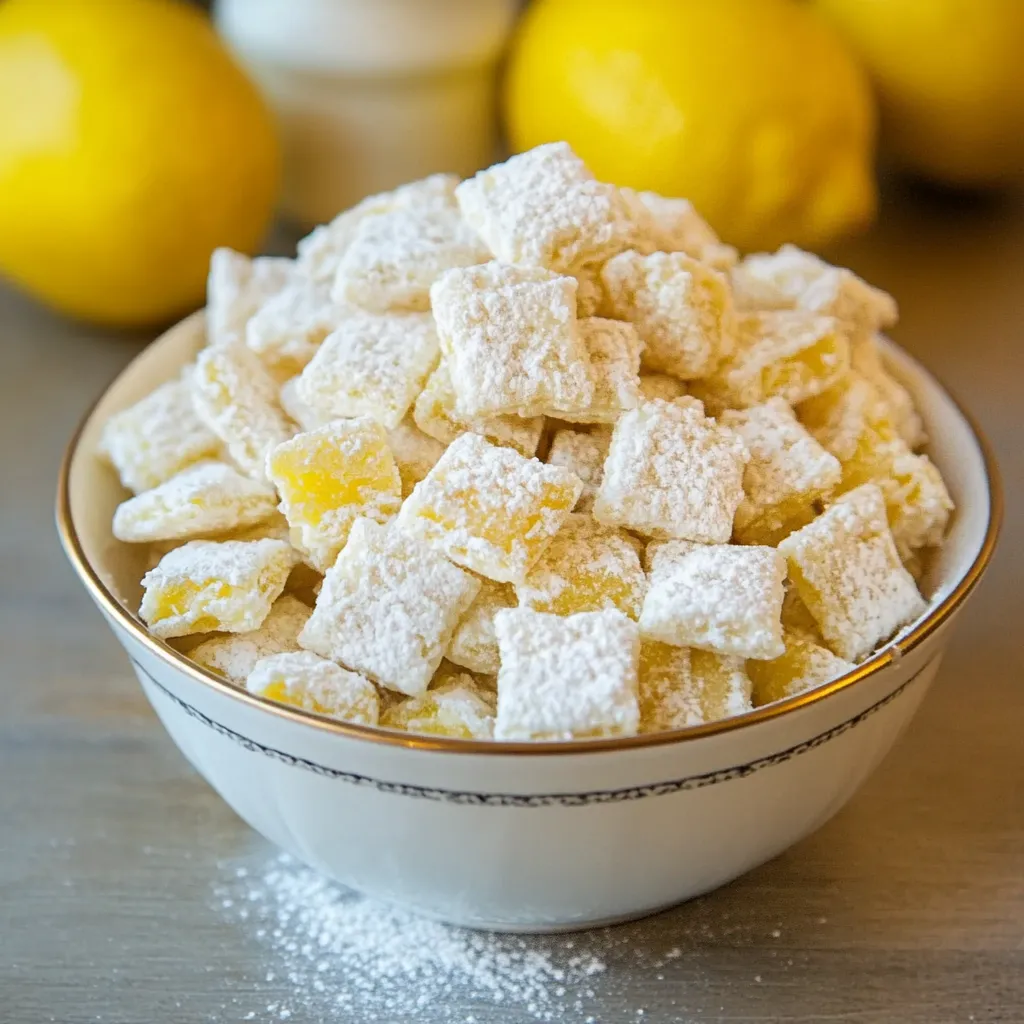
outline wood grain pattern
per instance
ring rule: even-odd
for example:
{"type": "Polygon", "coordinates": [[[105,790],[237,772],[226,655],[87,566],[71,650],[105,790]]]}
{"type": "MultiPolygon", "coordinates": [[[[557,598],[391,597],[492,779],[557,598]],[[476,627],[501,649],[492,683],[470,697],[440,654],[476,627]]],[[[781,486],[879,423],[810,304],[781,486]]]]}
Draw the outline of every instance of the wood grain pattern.
{"type": "MultiPolygon", "coordinates": [[[[681,948],[683,955],[660,970],[615,957],[588,1012],[600,1021],[696,1022],[839,1021],[903,1024],[1024,1021],[1024,702],[1019,583],[1024,576],[1024,301],[1024,206],[1018,201],[961,207],[901,195],[872,235],[835,254],[899,296],[904,316],[895,338],[931,366],[978,415],[1000,454],[1007,492],[1008,521],[996,564],[965,613],[931,697],[896,751],[846,810],[810,839],[724,890],[619,932],[639,949],[681,948]]],[[[248,930],[224,921],[212,891],[234,863],[260,864],[271,850],[234,817],[178,755],[147,706],[121,652],[62,559],[52,526],[51,504],[60,452],[82,409],[144,341],[68,324],[6,291],[0,295],[4,366],[0,386],[0,1022],[123,1023],[276,1020],[265,1008],[290,990],[287,982],[266,979],[274,959],[248,930]]],[[[425,1011],[422,1021],[474,1018],[481,1024],[522,1021],[522,1010],[475,1005],[468,999],[425,1011]]],[[[313,1014],[291,1024],[342,1018],[313,1014]]]]}

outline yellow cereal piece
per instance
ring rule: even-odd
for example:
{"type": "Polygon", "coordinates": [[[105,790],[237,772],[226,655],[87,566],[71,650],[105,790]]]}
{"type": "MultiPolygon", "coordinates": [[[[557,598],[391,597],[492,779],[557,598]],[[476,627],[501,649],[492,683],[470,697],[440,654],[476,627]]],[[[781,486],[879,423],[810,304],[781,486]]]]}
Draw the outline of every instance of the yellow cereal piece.
{"type": "Polygon", "coordinates": [[[493,736],[495,708],[492,695],[480,687],[469,673],[462,673],[431,688],[421,696],[408,698],[389,707],[382,716],[380,724],[386,727],[417,733],[463,739],[489,739],[493,736]]]}
{"type": "Polygon", "coordinates": [[[736,510],[743,497],[742,480],[748,452],[738,435],[704,416],[700,402],[687,398],[671,402],[653,401],[623,415],[616,424],[594,508],[594,517],[604,524],[625,527],[650,537],[687,539],[705,543],[724,543],[730,539],[736,510]]]}
{"type": "Polygon", "coordinates": [[[420,430],[411,417],[407,416],[398,426],[388,431],[388,443],[400,474],[403,498],[408,497],[416,483],[425,478],[444,452],[446,446],[420,430]]]}
{"type": "Polygon", "coordinates": [[[608,610],[561,617],[519,608],[500,611],[494,620],[502,659],[499,673],[495,738],[509,740],[551,740],[636,734],[638,727],[637,674],[639,639],[636,623],[618,611],[608,610]]]}
{"type": "Polygon", "coordinates": [[[715,413],[726,408],[748,408],[776,395],[792,405],[820,394],[840,381],[849,369],[850,359],[848,338],[837,319],[800,311],[775,311],[742,314],[737,317],[737,342],[735,350],[708,379],[694,382],[690,393],[706,402],[715,413]]]}
{"type": "Polygon", "coordinates": [[[662,196],[654,192],[638,192],[622,187],[621,192],[628,203],[638,236],[633,248],[646,255],[655,252],[681,252],[720,271],[728,270],[738,261],[738,253],[734,247],[723,244],[709,224],[699,215],[689,200],[662,196]]]}
{"type": "Polygon", "coordinates": [[[428,379],[413,408],[413,418],[420,430],[445,445],[449,444],[462,434],[469,431],[479,434],[495,445],[511,447],[527,458],[535,455],[543,432],[544,420],[541,416],[525,418],[513,415],[474,419],[461,417],[457,410],[457,398],[446,360],[442,360],[428,379]]]}
{"type": "Polygon", "coordinates": [[[614,608],[634,619],[639,617],[646,587],[646,580],[634,540],[620,530],[603,526],[589,516],[570,514],[561,528],[522,582],[515,589],[521,607],[562,616],[614,608]]]}
{"type": "Polygon", "coordinates": [[[576,325],[576,281],[536,267],[508,266],[493,262],[478,266],[447,271],[431,288],[431,301],[440,341],[457,396],[458,416],[469,419],[514,414],[529,416],[585,410],[595,397],[589,357],[576,325]]]}
{"type": "Polygon", "coordinates": [[[243,472],[257,479],[265,479],[266,457],[270,450],[291,436],[294,430],[278,404],[278,388],[255,354],[239,343],[230,347],[205,349],[199,355],[192,381],[193,402],[200,418],[223,442],[230,456],[243,472]]]}
{"type": "Polygon", "coordinates": [[[721,658],[708,653],[646,640],[641,642],[639,660],[639,682],[640,734],[653,733],[703,724],[750,710],[750,681],[742,670],[742,660],[735,658],[721,658]],[[697,664],[697,673],[693,669],[694,658],[697,664]]]}
{"type": "Polygon", "coordinates": [[[602,430],[585,433],[569,429],[561,429],[554,432],[546,461],[551,465],[558,466],[575,474],[582,482],[583,488],[574,508],[578,512],[591,512],[603,476],[604,464],[610,445],[610,431],[602,430]]]}
{"type": "Polygon", "coordinates": [[[377,725],[379,718],[379,700],[377,691],[373,684],[363,676],[307,651],[272,654],[257,661],[246,680],[246,687],[250,692],[280,703],[336,719],[367,725],[377,725]]]}
{"type": "Polygon", "coordinates": [[[851,372],[826,391],[800,404],[796,412],[801,422],[824,448],[836,457],[844,467],[870,466],[875,460],[875,452],[899,437],[889,409],[874,386],[858,373],[851,372]]]}
{"type": "Polygon", "coordinates": [[[743,410],[725,410],[719,421],[740,435],[750,455],[743,478],[744,495],[735,517],[735,537],[741,543],[774,545],[790,532],[807,524],[816,515],[815,503],[828,496],[840,481],[841,469],[838,460],[821,446],[798,421],[788,404],[780,398],[771,398],[766,403],[743,410]]]}
{"type": "Polygon", "coordinates": [[[817,623],[803,602],[792,583],[787,582],[786,591],[782,609],[782,621],[785,632],[800,633],[820,644],[824,644],[819,631],[817,623]]]}
{"type": "Polygon", "coordinates": [[[708,376],[733,348],[733,313],[728,283],[725,277],[684,253],[655,252],[647,256],[628,250],[608,261],[602,268],[601,275],[609,315],[633,323],[646,346],[643,356],[644,365],[652,370],[665,372],[685,380],[708,376]]]}
{"type": "Polygon", "coordinates": [[[632,324],[596,317],[590,317],[578,321],[578,333],[583,342],[590,360],[594,394],[590,404],[585,410],[560,412],[560,418],[570,422],[599,423],[614,423],[622,413],[639,405],[641,398],[638,373],[644,345],[632,324]]]}
{"type": "Polygon", "coordinates": [[[500,262],[546,268],[562,273],[572,273],[582,266],[601,261],[630,246],[634,233],[628,205],[616,187],[597,181],[565,141],[542,145],[482,171],[458,186],[455,194],[464,217],[500,262]]]}
{"type": "Polygon", "coordinates": [[[351,241],[339,262],[331,296],[338,302],[355,305],[374,313],[394,311],[428,311],[430,307],[430,286],[445,270],[487,262],[492,255],[454,207],[401,208],[366,217],[356,227],[351,241]]]}
{"type": "Polygon", "coordinates": [[[357,519],[351,529],[348,542],[326,575],[312,615],[298,640],[303,648],[364,674],[381,686],[415,697],[425,692],[449,644],[455,628],[481,588],[478,581],[446,560],[442,554],[419,541],[366,519],[357,519]]]}
{"type": "Polygon", "coordinates": [[[849,270],[832,266],[819,258],[792,245],[783,245],[776,253],[748,255],[733,271],[733,289],[739,308],[759,310],[800,309],[836,318],[855,331],[873,331],[894,325],[898,318],[898,310],[894,299],[886,293],[868,284],[849,270]]]}
{"type": "Polygon", "coordinates": [[[687,387],[682,381],[667,374],[653,373],[641,373],[639,377],[639,385],[641,396],[644,401],[660,400],[665,401],[672,401],[687,394],[687,387]]]}
{"type": "Polygon", "coordinates": [[[259,257],[252,259],[245,255],[227,248],[218,248],[212,252],[207,287],[206,327],[209,343],[215,347],[227,347],[244,343],[247,323],[265,301],[288,285],[296,277],[294,260],[275,257],[259,257]]]}
{"type": "Polygon", "coordinates": [[[344,318],[335,331],[327,337],[299,377],[295,389],[296,398],[323,424],[338,418],[370,415],[388,429],[393,429],[402,421],[435,365],[438,354],[438,344],[432,318],[429,313],[375,315],[362,312],[354,312],[344,318]]]}
{"type": "Polygon", "coordinates": [[[753,702],[756,707],[791,697],[836,678],[856,667],[850,662],[838,657],[804,633],[785,630],[785,652],[773,660],[749,661],[746,667],[753,685],[753,702]]]}
{"type": "Polygon", "coordinates": [[[907,390],[885,367],[876,335],[861,335],[854,338],[851,347],[851,368],[873,386],[886,406],[889,417],[897,433],[913,451],[926,444],[927,436],[923,422],[914,405],[913,398],[907,390]]]}
{"type": "Polygon", "coordinates": [[[325,573],[346,543],[353,521],[362,516],[384,524],[396,515],[401,504],[401,480],[383,428],[370,417],[334,421],[312,432],[300,433],[272,451],[268,458],[268,474],[281,496],[281,508],[292,528],[297,531],[297,547],[307,555],[314,568],[325,573]]]}
{"type": "Polygon", "coordinates": [[[643,639],[747,658],[773,658],[783,654],[781,615],[786,573],[786,560],[774,549],[760,546],[692,545],[689,550],[667,559],[663,554],[652,560],[652,569],[639,623],[643,639]]]}
{"type": "Polygon", "coordinates": [[[277,654],[298,651],[298,636],[311,613],[311,609],[293,595],[285,594],[275,601],[261,627],[251,632],[214,637],[201,643],[188,653],[191,660],[221,677],[243,686],[258,660],[277,654]]]}
{"type": "Polygon", "coordinates": [[[881,642],[887,640],[896,630],[917,618],[927,607],[913,579],[902,565],[887,521],[884,495],[876,484],[866,484],[844,495],[815,520],[781,542],[778,550],[787,557],[790,578],[832,652],[853,663],[867,656],[881,642]]]}
{"type": "Polygon", "coordinates": [[[293,553],[288,544],[275,540],[260,540],[252,542],[226,541],[192,541],[170,551],[141,580],[144,592],[139,614],[154,635],[162,639],[214,631],[245,633],[259,628],[267,616],[273,603],[281,593],[293,564],[293,553]]]}
{"type": "Polygon", "coordinates": [[[524,457],[508,448],[494,446],[478,435],[467,433],[458,438],[405,502],[396,521],[398,528],[441,549],[450,560],[496,582],[521,582],[560,528],[581,493],[582,484],[571,472],[524,457]]]}
{"type": "Polygon", "coordinates": [[[345,307],[331,299],[329,287],[306,278],[296,278],[264,302],[248,320],[245,331],[245,342],[276,379],[286,380],[298,374],[308,364],[324,339],[335,329],[346,314],[345,307]]]}
{"type": "Polygon", "coordinates": [[[497,674],[500,664],[498,645],[494,627],[494,617],[501,609],[515,607],[517,603],[515,589],[510,585],[482,579],[480,591],[454,631],[446,656],[450,662],[474,672],[493,676],[497,674]]]}
{"type": "Polygon", "coordinates": [[[351,244],[360,225],[367,218],[394,210],[405,209],[457,209],[454,191],[460,180],[455,174],[435,174],[426,178],[403,185],[394,190],[369,196],[351,208],[340,213],[328,224],[319,226],[298,242],[296,267],[301,274],[320,283],[333,284],[340,261],[351,244]]]}
{"type": "Polygon", "coordinates": [[[124,502],[116,509],[113,520],[113,534],[119,540],[136,543],[191,538],[245,528],[272,518],[277,510],[277,497],[273,487],[247,477],[225,463],[209,461],[192,465],[167,481],[124,502]]]}
{"type": "Polygon", "coordinates": [[[217,456],[221,450],[220,440],[198,417],[193,407],[189,371],[180,378],[167,382],[133,405],[111,416],[104,426],[98,446],[98,453],[114,466],[125,488],[138,493],[157,486],[191,465],[217,456]]]}

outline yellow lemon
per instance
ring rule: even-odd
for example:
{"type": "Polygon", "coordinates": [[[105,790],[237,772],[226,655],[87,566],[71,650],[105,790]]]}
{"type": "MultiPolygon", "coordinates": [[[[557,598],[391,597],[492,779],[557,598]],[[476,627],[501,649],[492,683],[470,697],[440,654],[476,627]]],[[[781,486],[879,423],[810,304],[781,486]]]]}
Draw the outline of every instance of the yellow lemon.
{"type": "Polygon", "coordinates": [[[831,27],[811,9],[792,0],[537,0],[524,17],[512,50],[504,97],[509,136],[517,151],[553,140],[567,139],[600,179],[690,199],[726,240],[747,249],[770,247],[788,239],[811,247],[865,223],[873,214],[876,196],[873,175],[874,113],[868,80],[831,27]]]}
{"type": "Polygon", "coordinates": [[[898,164],[944,183],[969,186],[991,184],[1024,177],[1024,1],[1014,0],[816,0],[819,7],[845,35],[872,75],[881,105],[883,150],[898,164]]]}
{"type": "Polygon", "coordinates": [[[252,251],[263,239],[278,189],[279,153],[271,118],[257,92],[227,53],[206,18],[185,3],[163,0],[6,0],[0,4],[0,270],[30,292],[70,315],[114,325],[134,326],[166,320],[202,302],[209,253],[219,244],[252,251]]]}

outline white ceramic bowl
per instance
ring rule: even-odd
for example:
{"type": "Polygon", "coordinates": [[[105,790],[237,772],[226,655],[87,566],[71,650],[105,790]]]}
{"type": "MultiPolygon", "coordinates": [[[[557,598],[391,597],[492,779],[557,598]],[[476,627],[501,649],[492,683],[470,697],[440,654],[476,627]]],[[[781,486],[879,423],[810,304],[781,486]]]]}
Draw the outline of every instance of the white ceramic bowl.
{"type": "Polygon", "coordinates": [[[58,496],[58,523],[67,555],[129,656],[151,704],[184,754],[237,813],[269,840],[346,886],[451,922],[487,929],[538,931],[577,928],[641,916],[715,888],[783,851],[838,811],[888,751],[919,705],[937,670],[954,618],[991,558],[1000,519],[999,489],[992,457],[961,410],[926,371],[894,348],[888,354],[892,368],[914,394],[933,440],[931,450],[958,505],[948,540],[925,582],[932,599],[926,615],[853,672],[815,690],[728,720],[659,735],[568,743],[504,744],[438,739],[345,724],[274,704],[218,679],[149,634],[136,616],[141,570],[138,553],[111,538],[111,514],[124,495],[114,473],[93,454],[103,421],[177,373],[203,343],[203,322],[198,315],[178,325],[139,356],[113,383],[87,417],[68,449],[58,496]]]}

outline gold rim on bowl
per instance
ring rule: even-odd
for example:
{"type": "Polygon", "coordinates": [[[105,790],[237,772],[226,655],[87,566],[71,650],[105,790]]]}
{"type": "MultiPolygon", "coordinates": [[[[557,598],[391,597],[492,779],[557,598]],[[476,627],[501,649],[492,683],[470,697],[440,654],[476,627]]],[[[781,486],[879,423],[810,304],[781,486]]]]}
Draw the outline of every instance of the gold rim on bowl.
{"type": "Polygon", "coordinates": [[[976,558],[950,593],[909,632],[848,673],[818,687],[748,712],[709,723],[649,734],[598,739],[539,742],[512,742],[460,739],[405,733],[380,727],[343,722],[269,700],[213,674],[149,633],[145,626],[116,599],[87,560],[71,517],[69,477],[81,437],[99,403],[126,370],[126,366],[90,405],[71,438],[62,459],[56,503],[58,534],[71,564],[98,605],[151,653],[177,670],[235,700],[304,725],[352,739],[414,749],[453,753],[492,754],[582,754],[664,745],[703,738],[753,726],[815,704],[862,681],[918,646],[941,627],[974,589],[989,564],[997,542],[1003,518],[1003,491],[993,449],[974,418],[944,384],[927,371],[933,382],[950,399],[970,429],[982,455],[988,488],[989,516],[984,537],[976,558]]]}

